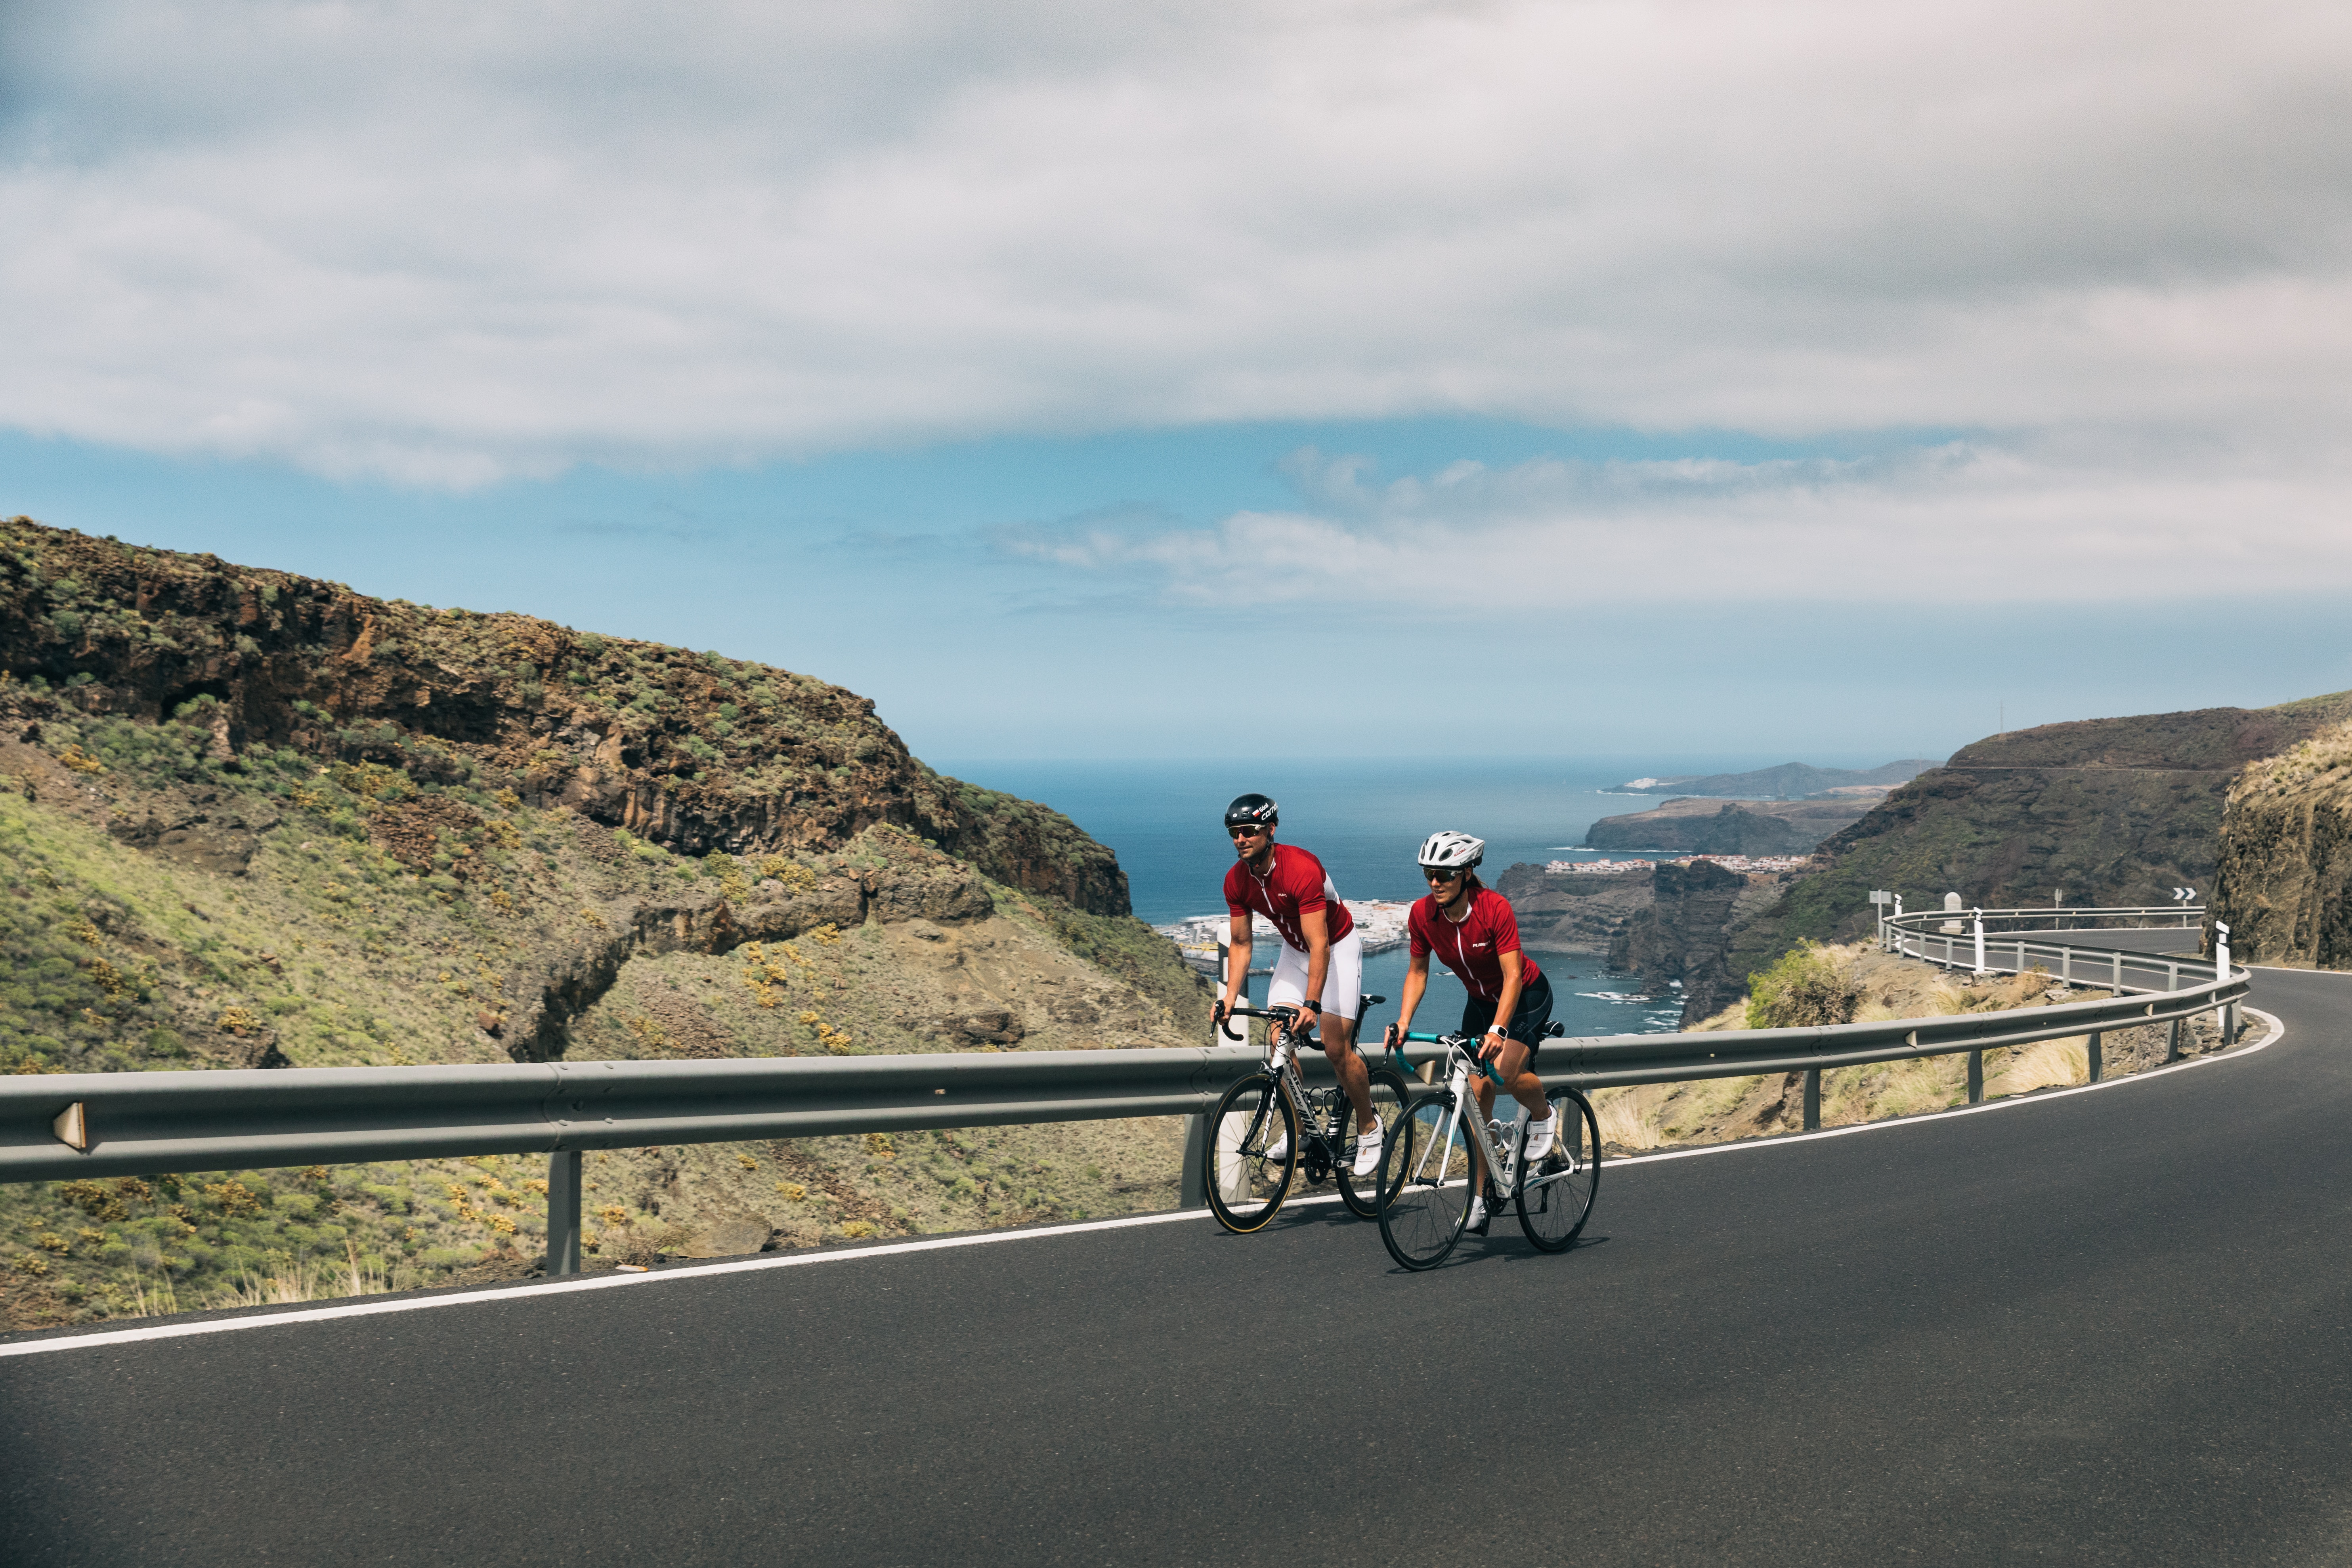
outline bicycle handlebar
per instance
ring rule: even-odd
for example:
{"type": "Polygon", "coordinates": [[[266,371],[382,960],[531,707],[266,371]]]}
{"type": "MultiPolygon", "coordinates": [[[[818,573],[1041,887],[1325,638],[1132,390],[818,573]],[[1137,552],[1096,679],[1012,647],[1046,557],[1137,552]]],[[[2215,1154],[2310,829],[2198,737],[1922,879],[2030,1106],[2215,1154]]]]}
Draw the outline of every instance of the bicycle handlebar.
{"type": "Polygon", "coordinates": [[[1505,1081],[1498,1069],[1491,1063],[1472,1055],[1468,1048],[1471,1037],[1409,1031],[1404,1034],[1402,1043],[1422,1043],[1444,1045],[1461,1051],[1474,1061],[1495,1084],[1501,1086],[1505,1081]]]}

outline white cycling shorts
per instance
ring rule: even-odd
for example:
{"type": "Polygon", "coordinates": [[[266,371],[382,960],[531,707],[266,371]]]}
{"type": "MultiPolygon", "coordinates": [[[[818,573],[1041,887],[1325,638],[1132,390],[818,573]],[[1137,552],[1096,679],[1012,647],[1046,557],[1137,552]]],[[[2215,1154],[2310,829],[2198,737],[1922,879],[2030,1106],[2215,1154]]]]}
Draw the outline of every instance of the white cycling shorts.
{"type": "MultiPolygon", "coordinates": [[[[1331,945],[1319,1002],[1323,1008],[1352,1021],[1359,1013],[1362,982],[1363,952],[1360,931],[1354,930],[1331,945]]],[[[1266,1007],[1299,1005],[1305,998],[1309,968],[1309,954],[1277,940],[1278,956],[1273,967],[1267,992],[1266,1007]]]]}

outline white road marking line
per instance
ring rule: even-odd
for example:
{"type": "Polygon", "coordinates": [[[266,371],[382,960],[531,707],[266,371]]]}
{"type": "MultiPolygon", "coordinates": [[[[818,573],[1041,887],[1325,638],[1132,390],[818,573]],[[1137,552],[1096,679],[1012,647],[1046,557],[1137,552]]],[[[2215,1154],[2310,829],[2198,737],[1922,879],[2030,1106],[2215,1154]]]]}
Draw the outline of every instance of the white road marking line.
{"type": "MultiPolygon", "coordinates": [[[[861,1248],[758,1258],[647,1272],[561,1279],[522,1288],[482,1289],[402,1300],[352,1301],[280,1313],[109,1331],[0,1346],[0,1359],[310,1322],[480,1304],[539,1301],[550,1295],[645,1286],[719,1276],[1210,1219],[1203,1208],[1013,1231],[958,1235],[861,1248]]],[[[2091,1085],[2045,1091],[1942,1111],[1734,1143],[1608,1160],[1607,1169],[1706,1156],[1753,1152],[1855,1134],[1913,1127],[1947,1119],[2049,1103],[2058,1099],[2138,1083],[2180,1070],[2232,1062],[2266,1048],[2284,1036],[2284,1023],[2273,1015],[2248,1006],[2246,1015],[2266,1021],[2270,1031],[2261,1042],[2220,1055],[2200,1058],[2091,1085]]],[[[1288,1200],[1286,1208],[1326,1205],[1340,1200],[1335,1194],[1288,1200]]]]}

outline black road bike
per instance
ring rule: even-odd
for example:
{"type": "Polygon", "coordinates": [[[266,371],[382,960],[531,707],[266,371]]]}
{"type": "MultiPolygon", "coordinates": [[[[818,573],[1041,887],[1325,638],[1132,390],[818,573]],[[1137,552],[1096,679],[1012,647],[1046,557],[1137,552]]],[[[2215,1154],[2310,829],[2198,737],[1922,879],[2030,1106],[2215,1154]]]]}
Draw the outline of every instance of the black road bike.
{"type": "MultiPolygon", "coordinates": [[[[1262,1228],[1278,1214],[1302,1168],[1309,1187],[1335,1179],[1343,1204],[1360,1218],[1374,1218],[1380,1208],[1376,1177],[1351,1174],[1359,1142],[1354,1110],[1341,1087],[1308,1089],[1297,1061],[1299,1047],[1315,1045],[1312,1024],[1301,1026],[1297,1010],[1286,1006],[1263,1010],[1237,1007],[1227,1017],[1268,1019],[1271,1053],[1265,1067],[1230,1086],[1211,1114],[1206,1184],[1209,1206],[1221,1225],[1243,1235],[1262,1228]]],[[[1373,1110],[1383,1133],[1393,1128],[1405,1107],[1406,1081],[1392,1067],[1363,1051],[1360,1037],[1356,1048],[1368,1068],[1373,1110]]],[[[1359,1029],[1365,1012],[1388,999],[1374,995],[1360,998],[1359,1029]]]]}

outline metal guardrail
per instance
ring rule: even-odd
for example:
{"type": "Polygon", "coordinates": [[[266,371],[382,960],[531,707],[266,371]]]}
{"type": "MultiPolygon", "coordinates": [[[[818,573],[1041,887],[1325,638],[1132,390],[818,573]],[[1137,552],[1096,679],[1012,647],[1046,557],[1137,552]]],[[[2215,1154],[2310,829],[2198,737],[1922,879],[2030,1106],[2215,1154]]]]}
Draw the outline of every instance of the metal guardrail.
{"type": "MultiPolygon", "coordinates": [[[[1208,1111],[1223,1089],[1262,1059],[1258,1049],[1237,1046],[1165,1049],[991,1053],[679,1062],[587,1061],[522,1065],[118,1073],[0,1077],[0,1182],[539,1152],[549,1152],[549,1272],[578,1272],[583,1150],[1190,1113],[1183,1198],[1201,1202],[1208,1111]]],[[[1586,1088],[1794,1071],[1806,1073],[1806,1126],[1818,1126],[1820,1074],[1827,1068],[1961,1052],[1971,1056],[1970,1100],[1980,1098],[1982,1051],[2087,1033],[2096,1076],[2100,1033],[2155,1022],[2178,1021],[2234,1005],[2249,991],[2248,973],[2191,958],[2081,948],[2011,936],[1991,944],[1991,960],[2055,963],[2053,976],[2122,988],[2114,998],[2006,1012],[1776,1030],[1568,1038],[1548,1043],[1539,1060],[1547,1085],[1586,1088]]],[[[1934,950],[1948,933],[1920,929],[1953,918],[1935,910],[1886,921],[1887,938],[1911,957],[1956,963],[1934,950]]],[[[2058,910],[1984,911],[1986,920],[2051,919],[2058,910]]],[[[2168,909],[2095,911],[2107,918],[2175,917],[2168,909]]],[[[1310,1051],[1300,1065],[1328,1079],[1328,1063],[1310,1051]]],[[[1409,1060],[1433,1060],[1434,1047],[1414,1047],[1409,1060]]]]}

